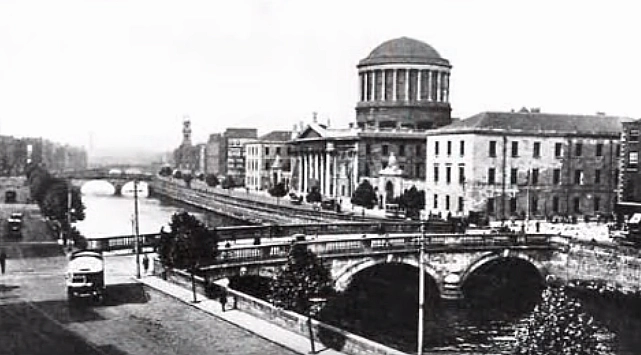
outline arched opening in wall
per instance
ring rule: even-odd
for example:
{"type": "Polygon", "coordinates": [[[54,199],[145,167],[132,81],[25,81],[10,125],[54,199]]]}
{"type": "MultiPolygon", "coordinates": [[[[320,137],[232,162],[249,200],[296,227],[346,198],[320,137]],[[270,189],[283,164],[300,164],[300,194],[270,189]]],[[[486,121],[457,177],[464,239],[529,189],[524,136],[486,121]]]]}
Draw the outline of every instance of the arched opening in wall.
{"type": "Polygon", "coordinates": [[[386,203],[392,203],[392,201],[394,197],[394,187],[392,182],[390,181],[388,181],[385,186],[386,199],[386,203]]]}
{"type": "Polygon", "coordinates": [[[527,312],[531,311],[540,300],[541,294],[545,284],[545,280],[537,268],[529,261],[516,257],[501,257],[488,261],[474,270],[463,280],[462,289],[465,301],[474,310],[479,311],[473,316],[482,319],[489,318],[493,319],[502,318],[509,319],[520,316],[527,312]]]}
{"type": "Polygon", "coordinates": [[[245,275],[241,276],[235,276],[230,278],[229,288],[249,295],[260,299],[267,300],[269,294],[270,288],[271,278],[261,276],[257,275],[245,275]]]}
{"type": "MultiPolygon", "coordinates": [[[[325,305],[318,318],[323,321],[368,338],[400,349],[409,351],[415,348],[417,335],[418,293],[419,270],[416,266],[400,263],[382,263],[367,268],[354,275],[345,291],[339,294],[325,305]]],[[[432,314],[441,297],[435,280],[426,273],[425,304],[426,314],[432,314]]],[[[434,333],[430,331],[425,333],[434,333]]]]}

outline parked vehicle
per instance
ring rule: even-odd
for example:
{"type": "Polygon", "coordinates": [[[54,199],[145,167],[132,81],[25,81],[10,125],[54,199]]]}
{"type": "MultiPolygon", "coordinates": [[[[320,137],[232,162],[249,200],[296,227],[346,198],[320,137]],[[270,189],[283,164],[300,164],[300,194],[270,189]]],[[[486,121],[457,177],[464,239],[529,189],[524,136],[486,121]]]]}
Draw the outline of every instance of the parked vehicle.
{"type": "Polygon", "coordinates": [[[325,210],[336,210],[337,201],[334,199],[326,199],[321,202],[321,208],[325,210]]]}
{"type": "Polygon", "coordinates": [[[15,212],[17,213],[12,213],[8,219],[7,220],[7,233],[9,236],[16,237],[21,237],[22,235],[23,215],[22,213],[15,212]]]}
{"type": "Polygon", "coordinates": [[[104,279],[104,259],[101,253],[97,252],[83,250],[74,252],[71,254],[66,276],[66,280],[67,292],[69,301],[73,301],[77,298],[86,298],[90,297],[99,302],[103,300],[106,287],[104,279]]]}
{"type": "Polygon", "coordinates": [[[290,203],[294,204],[295,205],[301,205],[303,201],[303,195],[299,196],[293,192],[289,194],[290,203]]]}

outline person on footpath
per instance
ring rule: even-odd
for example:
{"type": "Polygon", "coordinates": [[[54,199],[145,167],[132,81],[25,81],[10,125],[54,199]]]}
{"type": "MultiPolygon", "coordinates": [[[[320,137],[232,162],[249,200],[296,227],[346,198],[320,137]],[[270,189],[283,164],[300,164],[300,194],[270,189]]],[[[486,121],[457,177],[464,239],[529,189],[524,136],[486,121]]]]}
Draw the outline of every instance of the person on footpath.
{"type": "Polygon", "coordinates": [[[146,253],[144,255],[143,253],[143,258],[142,262],[144,271],[144,274],[147,275],[148,273],[150,261],[146,253]]]}
{"type": "Polygon", "coordinates": [[[5,274],[6,261],[7,257],[7,256],[4,249],[0,250],[0,265],[1,273],[4,274],[5,274]]]}
{"type": "Polygon", "coordinates": [[[219,299],[221,306],[222,312],[225,312],[226,308],[227,298],[227,293],[226,289],[221,289],[220,292],[219,299]]]}

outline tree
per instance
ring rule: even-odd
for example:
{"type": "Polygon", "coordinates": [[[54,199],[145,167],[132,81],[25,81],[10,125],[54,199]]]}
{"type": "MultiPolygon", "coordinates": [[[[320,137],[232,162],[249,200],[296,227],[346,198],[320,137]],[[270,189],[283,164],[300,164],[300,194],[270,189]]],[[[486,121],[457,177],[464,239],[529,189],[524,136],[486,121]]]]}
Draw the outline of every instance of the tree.
{"type": "Polygon", "coordinates": [[[225,189],[229,189],[234,187],[235,186],[235,182],[232,176],[231,175],[227,175],[224,179],[221,185],[222,188],[225,189]]]}
{"type": "Polygon", "coordinates": [[[318,186],[313,186],[315,187],[312,187],[310,192],[307,194],[306,199],[308,203],[321,202],[322,198],[318,186]]]}
{"type": "Polygon", "coordinates": [[[351,203],[354,205],[362,206],[370,209],[376,205],[377,201],[377,197],[375,192],[372,186],[368,180],[363,180],[354,192],[351,199],[351,203]]]}
{"type": "Polygon", "coordinates": [[[310,304],[309,299],[315,297],[328,297],[333,293],[331,276],[329,271],[321,262],[314,253],[308,250],[305,244],[293,242],[289,252],[287,262],[282,268],[278,270],[270,286],[269,299],[276,306],[291,310],[301,314],[306,314],[309,310],[310,304]]]}
{"type": "Polygon", "coordinates": [[[165,166],[160,169],[159,174],[160,176],[167,177],[172,175],[172,171],[171,167],[167,166],[165,166]]]}
{"type": "Polygon", "coordinates": [[[534,310],[526,321],[524,326],[519,327],[516,332],[516,339],[515,354],[524,355],[563,354],[574,355],[610,354],[611,350],[607,345],[599,344],[596,335],[602,330],[589,315],[583,311],[579,301],[567,295],[563,287],[550,287],[543,291],[542,301],[534,310]]]}
{"type": "Polygon", "coordinates": [[[177,179],[181,179],[183,174],[182,173],[180,170],[175,170],[173,173],[173,177],[177,179]]]}
{"type": "Polygon", "coordinates": [[[400,196],[399,201],[400,206],[406,209],[406,216],[412,218],[420,216],[420,212],[425,206],[425,192],[422,190],[418,192],[417,187],[413,186],[408,190],[407,190],[400,196]]]}
{"type": "Polygon", "coordinates": [[[209,233],[205,225],[194,216],[186,212],[179,212],[172,215],[170,225],[170,232],[161,234],[159,246],[159,258],[162,264],[167,268],[173,268],[193,270],[199,266],[208,264],[213,261],[217,254],[217,248],[218,244],[216,236],[209,233]]]}
{"type": "Polygon", "coordinates": [[[191,187],[191,182],[193,179],[193,175],[190,173],[185,173],[184,175],[183,173],[182,179],[183,179],[185,183],[188,188],[191,187]]]}
{"type": "Polygon", "coordinates": [[[35,166],[27,172],[28,174],[28,181],[30,189],[31,198],[35,201],[40,204],[45,196],[47,191],[53,182],[52,176],[43,168],[39,166],[35,166]]]}
{"type": "MultiPolygon", "coordinates": [[[[44,216],[49,217],[50,219],[58,221],[65,226],[69,227],[67,221],[69,185],[65,180],[57,178],[51,178],[49,187],[40,203],[41,210],[44,216]]],[[[71,187],[71,208],[69,211],[69,221],[72,223],[85,219],[85,207],[81,199],[81,195],[79,189],[71,187]]]]}
{"type": "Polygon", "coordinates": [[[218,185],[219,183],[219,181],[215,174],[208,174],[205,179],[206,184],[211,187],[214,187],[218,185]]]}
{"type": "Polygon", "coordinates": [[[277,204],[279,200],[279,199],[283,197],[287,194],[287,190],[284,183],[280,182],[275,185],[271,187],[268,191],[270,195],[277,198],[277,204]]]}

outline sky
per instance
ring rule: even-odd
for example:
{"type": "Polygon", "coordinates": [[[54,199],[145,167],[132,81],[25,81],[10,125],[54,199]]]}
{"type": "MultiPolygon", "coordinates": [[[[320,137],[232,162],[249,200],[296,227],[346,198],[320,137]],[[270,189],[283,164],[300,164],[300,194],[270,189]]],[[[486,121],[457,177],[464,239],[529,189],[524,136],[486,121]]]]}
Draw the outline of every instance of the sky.
{"type": "Polygon", "coordinates": [[[427,42],[453,65],[450,98],[454,117],[465,118],[486,110],[507,111],[524,107],[539,107],[543,112],[587,114],[602,113],[641,118],[641,103],[636,86],[641,82],[640,22],[635,1],[513,1],[509,0],[325,1],[216,1],[110,0],[102,1],[0,0],[0,135],[40,136],[54,141],[86,147],[90,152],[102,150],[139,151],[169,151],[180,144],[183,117],[188,116],[192,123],[194,143],[206,142],[210,133],[222,132],[228,127],[257,128],[260,135],[275,130],[289,130],[300,121],[310,123],[313,112],[334,127],[345,127],[355,119],[358,85],[356,64],[384,41],[404,36],[427,42]]]}

